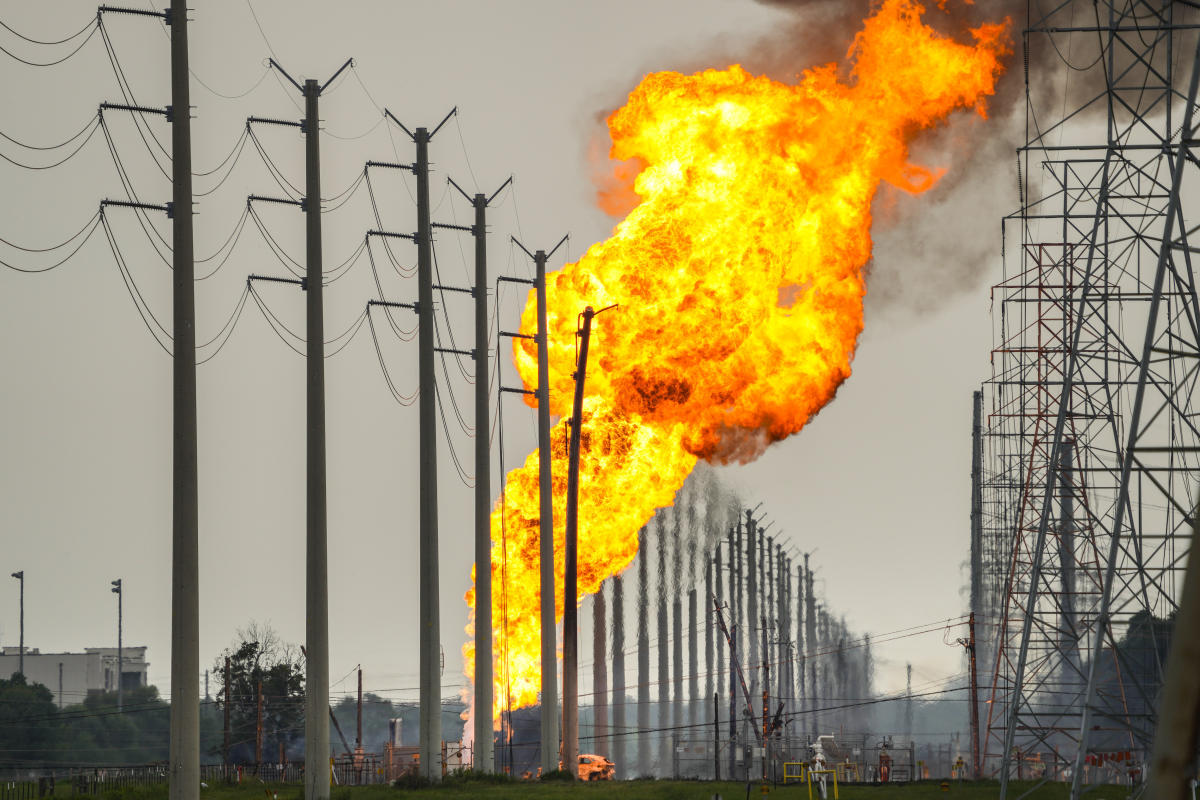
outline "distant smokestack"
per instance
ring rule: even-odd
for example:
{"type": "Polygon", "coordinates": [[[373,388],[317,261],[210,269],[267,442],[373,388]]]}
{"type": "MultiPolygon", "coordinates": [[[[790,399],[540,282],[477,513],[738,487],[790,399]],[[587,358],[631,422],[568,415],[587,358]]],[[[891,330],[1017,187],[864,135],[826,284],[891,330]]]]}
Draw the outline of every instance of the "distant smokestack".
{"type": "Polygon", "coordinates": [[[609,756],[608,736],[608,687],[606,631],[607,626],[606,613],[603,584],[593,597],[593,734],[594,754],[609,756]]]}
{"type": "Polygon", "coordinates": [[[638,754],[637,777],[648,776],[651,770],[650,707],[650,678],[649,611],[650,603],[648,579],[648,564],[649,560],[647,527],[643,526],[639,534],[638,569],[638,584],[637,669],[637,698],[638,754]]]}
{"type": "Polygon", "coordinates": [[[758,686],[758,676],[760,664],[759,651],[759,637],[754,634],[759,623],[758,583],[756,525],[750,510],[746,510],[746,549],[747,607],[745,636],[749,644],[748,679],[751,697],[758,697],[760,693],[758,686]]]}
{"type": "Polygon", "coordinates": [[[687,717],[689,728],[686,734],[688,738],[694,737],[698,732],[696,726],[700,709],[699,694],[698,632],[697,613],[697,590],[693,587],[688,593],[688,702],[687,717]]]}
{"type": "Polygon", "coordinates": [[[624,646],[624,622],[623,579],[618,575],[612,579],[612,617],[613,621],[612,660],[612,717],[611,758],[615,763],[614,777],[620,779],[625,777],[628,771],[626,760],[628,748],[625,746],[627,741],[624,646]]]}
{"type": "MultiPolygon", "coordinates": [[[[666,577],[666,560],[667,534],[665,520],[665,512],[660,512],[657,517],[658,549],[658,622],[657,626],[658,638],[658,711],[656,715],[656,726],[660,728],[667,727],[671,719],[669,698],[670,690],[668,594],[668,585],[666,577]]],[[[670,763],[669,737],[660,733],[658,740],[656,774],[661,777],[665,775],[670,763]]]]}

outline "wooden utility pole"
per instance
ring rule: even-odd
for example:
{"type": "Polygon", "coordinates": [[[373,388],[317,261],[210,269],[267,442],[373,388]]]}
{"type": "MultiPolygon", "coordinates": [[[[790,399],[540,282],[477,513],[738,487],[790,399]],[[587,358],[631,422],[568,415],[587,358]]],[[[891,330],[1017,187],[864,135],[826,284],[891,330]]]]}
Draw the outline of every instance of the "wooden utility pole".
{"type": "Polygon", "coordinates": [[[581,315],[578,358],[575,377],[575,389],[568,455],[569,460],[566,514],[563,642],[563,768],[569,771],[572,778],[577,777],[578,761],[578,653],[577,560],[579,467],[585,377],[592,322],[596,312],[588,305],[581,315]]]}
{"type": "Polygon", "coordinates": [[[257,685],[256,725],[255,744],[255,762],[256,766],[262,764],[263,734],[263,705],[262,682],[258,680],[257,685]]]}
{"type": "Polygon", "coordinates": [[[975,614],[972,610],[969,616],[969,637],[967,646],[969,658],[970,678],[970,717],[972,768],[972,778],[978,781],[981,777],[979,715],[975,622],[975,614]]]}
{"type": "Polygon", "coordinates": [[[227,655],[224,666],[224,692],[223,749],[223,762],[226,767],[230,765],[231,743],[231,674],[230,659],[227,655]]]}
{"type": "Polygon", "coordinates": [[[713,718],[714,744],[714,778],[717,782],[721,780],[720,763],[720,732],[719,709],[719,694],[713,693],[713,706],[714,714],[713,718]]]}

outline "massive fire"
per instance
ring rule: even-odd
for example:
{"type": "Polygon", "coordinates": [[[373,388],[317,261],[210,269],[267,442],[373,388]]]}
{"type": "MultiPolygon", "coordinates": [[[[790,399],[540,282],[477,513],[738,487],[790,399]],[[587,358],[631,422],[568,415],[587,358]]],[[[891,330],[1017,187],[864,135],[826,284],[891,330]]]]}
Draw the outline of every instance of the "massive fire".
{"type": "MultiPolygon", "coordinates": [[[[864,267],[871,256],[871,203],[881,180],[918,193],[934,183],[936,174],[907,162],[909,139],[956,109],[973,108],[983,116],[1008,47],[1008,21],[971,30],[972,45],[941,36],[922,21],[923,8],[910,0],[885,0],[865,22],[849,50],[850,81],[841,83],[834,64],[809,69],[795,86],[751,75],[738,66],[691,75],[665,72],[648,75],[609,120],[613,159],[640,166],[632,188],[640,200],[608,238],[548,278],[551,414],[570,416],[577,314],[587,305],[619,307],[596,318],[586,389],[579,495],[579,591],[594,594],[605,579],[627,568],[637,553],[637,532],[659,507],[668,506],[699,458],[718,463],[752,461],[768,445],[799,431],[847,378],[863,321],[864,267]]],[[[492,514],[492,561],[496,665],[495,712],[536,704],[540,687],[538,455],[536,450],[508,477],[505,497],[492,514]]],[[[561,619],[566,475],[565,422],[553,431],[556,615],[561,619]]],[[[516,339],[513,354],[526,387],[536,387],[536,344],[516,339]]],[[[537,332],[533,294],[522,317],[522,332],[537,332]]],[[[473,644],[463,647],[469,672],[473,671],[473,644]]],[[[474,589],[466,594],[473,618],[474,589]]]]}

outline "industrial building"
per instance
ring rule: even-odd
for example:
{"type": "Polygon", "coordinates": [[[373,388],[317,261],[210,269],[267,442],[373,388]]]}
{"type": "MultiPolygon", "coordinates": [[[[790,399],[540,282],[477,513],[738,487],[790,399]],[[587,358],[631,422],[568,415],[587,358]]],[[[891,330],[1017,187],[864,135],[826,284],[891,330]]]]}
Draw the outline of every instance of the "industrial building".
{"type": "MultiPolygon", "coordinates": [[[[55,701],[60,707],[80,703],[91,693],[117,691],[119,673],[121,688],[127,690],[146,686],[148,665],[145,656],[147,647],[123,647],[120,659],[116,647],[85,648],[83,652],[42,652],[36,648],[26,648],[24,655],[24,673],[28,682],[43,684],[53,692],[55,701]]],[[[19,647],[5,646],[0,654],[0,675],[8,677],[19,671],[21,656],[19,647]]]]}

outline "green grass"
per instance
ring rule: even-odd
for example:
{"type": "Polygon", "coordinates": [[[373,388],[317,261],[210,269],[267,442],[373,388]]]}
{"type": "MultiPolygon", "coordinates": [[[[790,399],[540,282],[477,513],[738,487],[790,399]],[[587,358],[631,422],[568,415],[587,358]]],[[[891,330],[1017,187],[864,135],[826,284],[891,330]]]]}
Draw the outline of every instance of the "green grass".
{"type": "MultiPolygon", "coordinates": [[[[520,781],[464,775],[452,776],[441,784],[420,788],[398,788],[387,785],[332,788],[331,800],[498,800],[556,800],[560,798],[588,798],[592,800],[707,800],[718,794],[724,800],[763,797],[758,783],[751,784],[748,796],[745,783],[649,780],[567,784],[556,782],[520,781]]],[[[925,781],[912,784],[896,785],[840,785],[839,800],[987,800],[998,797],[999,787],[996,781],[949,783],[948,790],[943,792],[938,781],[925,781]]],[[[246,782],[239,786],[211,785],[201,791],[201,800],[303,800],[303,788],[295,784],[267,784],[246,782]]],[[[165,800],[168,791],[164,785],[110,790],[101,794],[99,800],[165,800]]],[[[1065,800],[1068,796],[1069,784],[1056,783],[1041,786],[1027,800],[1065,800]]],[[[1129,789],[1119,786],[1106,786],[1089,791],[1089,800],[1126,800],[1129,789]]],[[[801,784],[771,787],[768,797],[808,799],[808,788],[801,784]]],[[[1033,785],[1027,782],[1010,784],[1010,796],[1015,797],[1033,785]]]]}

